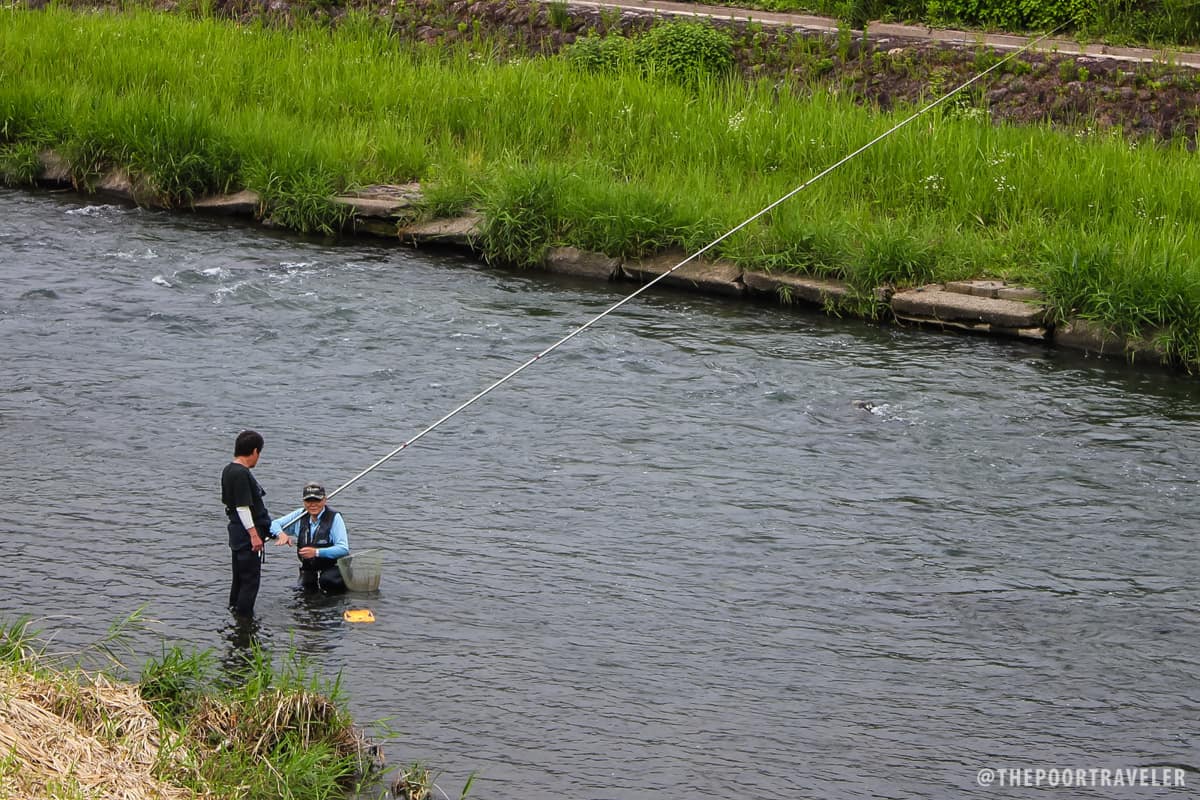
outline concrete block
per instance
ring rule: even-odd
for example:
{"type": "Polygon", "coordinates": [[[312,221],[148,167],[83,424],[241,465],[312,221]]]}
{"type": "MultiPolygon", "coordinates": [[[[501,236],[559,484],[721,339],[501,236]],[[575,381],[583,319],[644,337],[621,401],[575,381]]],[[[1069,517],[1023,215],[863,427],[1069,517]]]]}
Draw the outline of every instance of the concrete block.
{"type": "Polygon", "coordinates": [[[115,170],[103,176],[95,185],[95,191],[133,202],[135,199],[135,192],[133,183],[129,175],[123,170],[115,170]]]}
{"type": "Polygon", "coordinates": [[[41,184],[62,187],[73,186],[73,179],[67,161],[55,152],[47,150],[39,153],[40,170],[37,180],[41,184]]]}
{"type": "Polygon", "coordinates": [[[1041,341],[1048,341],[1051,335],[1050,329],[1043,327],[1019,328],[1005,328],[997,326],[989,326],[988,333],[996,335],[1016,338],[1029,339],[1041,341]]]}
{"type": "Polygon", "coordinates": [[[996,298],[1001,299],[1037,303],[1042,303],[1046,300],[1044,294],[1038,290],[1029,287],[1011,286],[1006,286],[997,290],[996,298]]]}
{"type": "Polygon", "coordinates": [[[1124,339],[1116,336],[1097,323],[1081,319],[1074,319],[1056,327],[1053,334],[1052,340],[1055,345],[1071,349],[1100,354],[1113,354],[1122,352],[1124,348],[1124,339]]]}
{"type": "Polygon", "coordinates": [[[1099,323],[1083,319],[1073,319],[1054,329],[1052,340],[1056,346],[1107,356],[1123,356],[1133,361],[1160,363],[1166,363],[1168,359],[1162,347],[1157,344],[1155,333],[1139,338],[1128,338],[1115,334],[1099,323]]]}
{"type": "Polygon", "coordinates": [[[945,291],[981,297],[1019,301],[1044,302],[1044,295],[1036,289],[1009,284],[1005,281],[993,280],[972,280],[970,281],[953,281],[946,283],[944,287],[945,291]]]}
{"type": "Polygon", "coordinates": [[[333,197],[333,202],[350,206],[357,216],[385,218],[408,216],[413,216],[422,198],[419,184],[412,183],[401,185],[373,185],[356,191],[333,197]]]}
{"type": "Polygon", "coordinates": [[[96,193],[106,195],[144,207],[163,208],[170,207],[170,203],[157,186],[144,176],[132,175],[121,169],[117,169],[101,177],[94,187],[96,193]]]}
{"type": "Polygon", "coordinates": [[[422,222],[402,224],[398,229],[398,235],[416,245],[425,244],[442,244],[458,246],[474,249],[474,244],[481,232],[482,216],[472,212],[459,217],[436,219],[422,222]]]}
{"type": "MultiPolygon", "coordinates": [[[[660,281],[659,285],[675,288],[729,296],[741,296],[745,291],[741,268],[727,262],[711,262],[694,259],[660,281]]],[[[667,272],[688,257],[680,251],[670,251],[645,260],[624,262],[621,266],[621,272],[630,279],[642,283],[646,283],[667,272]]]]}
{"type": "Polygon", "coordinates": [[[849,295],[849,288],[845,283],[835,280],[784,273],[767,273],[752,271],[743,272],[742,280],[751,292],[772,295],[785,302],[799,301],[823,307],[827,302],[840,300],[849,295]]]}
{"type": "Polygon", "coordinates": [[[398,212],[407,207],[385,199],[355,197],[351,196],[333,196],[332,202],[350,207],[356,216],[383,218],[393,217],[398,212]]]}
{"type": "Polygon", "coordinates": [[[208,213],[229,215],[254,217],[259,214],[261,207],[261,199],[258,194],[250,190],[242,190],[234,194],[206,197],[195,201],[192,206],[194,210],[208,213]]]}
{"type": "Polygon", "coordinates": [[[617,276],[620,270],[620,260],[602,254],[583,251],[573,247],[561,247],[550,250],[544,265],[546,271],[554,273],[595,279],[610,280],[617,276]]]}
{"type": "Polygon", "coordinates": [[[981,297],[995,298],[999,289],[1004,288],[1006,284],[1002,281],[990,280],[972,280],[968,281],[954,281],[946,283],[944,287],[945,291],[981,297]]]}
{"type": "Polygon", "coordinates": [[[1043,327],[1045,312],[1044,308],[1024,302],[991,298],[945,291],[938,287],[923,287],[918,289],[897,293],[890,299],[893,310],[898,316],[941,322],[982,323],[999,328],[1010,328],[1014,329],[1043,327]]]}
{"type": "Polygon", "coordinates": [[[369,217],[355,217],[352,222],[354,233],[376,236],[384,238],[398,238],[399,225],[395,219],[381,219],[369,217]]]}

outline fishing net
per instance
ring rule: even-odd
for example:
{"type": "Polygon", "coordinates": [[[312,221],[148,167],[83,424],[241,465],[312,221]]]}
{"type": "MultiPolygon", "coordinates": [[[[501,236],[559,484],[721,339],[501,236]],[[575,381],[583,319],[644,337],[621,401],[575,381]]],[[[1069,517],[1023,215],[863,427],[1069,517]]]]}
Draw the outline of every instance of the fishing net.
{"type": "Polygon", "coordinates": [[[380,584],[382,569],[382,552],[377,549],[368,549],[352,553],[337,560],[337,566],[347,587],[350,591],[363,592],[376,591],[380,584]]]}

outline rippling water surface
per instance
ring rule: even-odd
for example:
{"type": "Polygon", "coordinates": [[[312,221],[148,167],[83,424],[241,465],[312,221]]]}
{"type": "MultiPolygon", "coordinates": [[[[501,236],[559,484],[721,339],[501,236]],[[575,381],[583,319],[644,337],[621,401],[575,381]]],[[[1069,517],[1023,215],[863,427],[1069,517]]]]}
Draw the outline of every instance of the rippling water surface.
{"type": "MultiPolygon", "coordinates": [[[[387,747],[392,762],[427,761],[451,796],[476,771],[472,798],[958,798],[974,792],[980,767],[1125,767],[1161,763],[1200,764],[1196,530],[1197,383],[1021,344],[881,328],[776,309],[660,292],[624,308],[337,496],[355,547],[387,550],[381,593],[314,601],[296,596],[292,551],[270,548],[258,605],[258,637],[279,651],[292,644],[330,674],[340,670],[358,720],[388,720],[401,735],[387,747]],[[374,625],[343,624],[343,609],[371,607],[374,625]]],[[[143,604],[156,625],[133,639],[134,659],[159,652],[159,637],[230,655],[238,647],[225,606],[228,564],[218,478],[239,428],[256,427],[268,441],[256,472],[275,515],[294,508],[305,480],[337,486],[630,289],[488,270],[455,256],[357,242],[336,247],[210,220],[174,217],[73,198],[0,191],[0,475],[8,493],[9,564],[3,572],[4,616],[33,615],[62,648],[82,646],[143,604]]],[[[1054,797],[1096,797],[1096,791],[1058,790],[1054,797]]],[[[1144,788],[1120,796],[1163,796],[1144,788]]]]}

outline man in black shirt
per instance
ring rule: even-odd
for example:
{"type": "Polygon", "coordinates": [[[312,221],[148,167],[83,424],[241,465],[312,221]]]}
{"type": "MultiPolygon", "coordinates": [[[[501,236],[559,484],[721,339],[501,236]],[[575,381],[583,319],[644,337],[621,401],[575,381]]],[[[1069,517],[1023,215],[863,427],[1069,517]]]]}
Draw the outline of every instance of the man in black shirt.
{"type": "Polygon", "coordinates": [[[260,582],[263,544],[264,538],[275,538],[280,546],[289,542],[287,534],[272,536],[270,530],[271,520],[263,499],[265,493],[250,471],[258,462],[264,443],[262,435],[252,430],[244,430],[236,438],[233,461],[224,468],[221,478],[222,498],[228,519],[228,540],[232,555],[232,577],[229,601],[230,609],[240,616],[252,617],[260,582]]]}

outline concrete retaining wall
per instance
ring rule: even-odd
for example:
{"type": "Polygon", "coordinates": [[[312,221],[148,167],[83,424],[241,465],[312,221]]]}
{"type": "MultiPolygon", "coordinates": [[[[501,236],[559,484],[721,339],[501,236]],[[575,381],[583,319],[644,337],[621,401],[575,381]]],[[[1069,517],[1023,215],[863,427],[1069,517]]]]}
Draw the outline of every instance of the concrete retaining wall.
{"type": "MultiPolygon", "coordinates": [[[[853,313],[853,300],[887,305],[896,321],[925,327],[1034,340],[1102,356],[1115,356],[1140,364],[1167,365],[1167,356],[1152,338],[1128,341],[1087,320],[1075,319],[1054,325],[1041,295],[1035,290],[992,280],[929,285],[896,292],[887,287],[876,288],[873,298],[856,298],[849,285],[832,279],[786,273],[769,273],[745,270],[729,262],[690,259],[684,252],[668,252],[642,260],[626,260],[566,247],[551,250],[543,265],[547,271],[601,281],[621,281],[644,284],[669,272],[659,283],[670,288],[735,298],[755,298],[853,313]]],[[[393,239],[410,246],[447,246],[477,253],[483,219],[472,212],[455,218],[420,219],[421,187],[414,183],[397,186],[373,186],[332,200],[350,207],[353,233],[393,239]]],[[[231,215],[263,222],[264,205],[254,192],[244,190],[234,194],[199,199],[189,207],[196,212],[231,215]]],[[[118,171],[96,183],[95,193],[142,205],[153,205],[137,182],[118,171]]],[[[39,182],[44,185],[76,188],[60,158],[46,153],[39,182]]]]}

